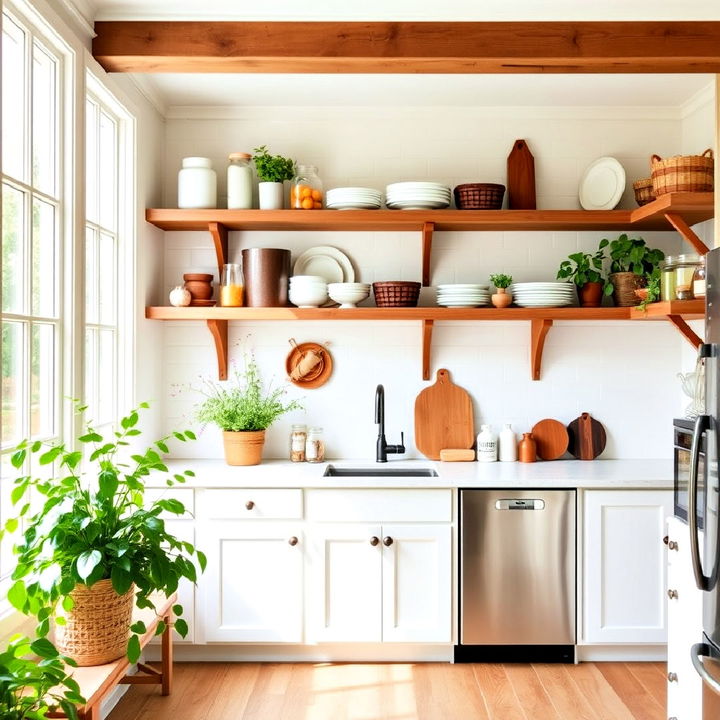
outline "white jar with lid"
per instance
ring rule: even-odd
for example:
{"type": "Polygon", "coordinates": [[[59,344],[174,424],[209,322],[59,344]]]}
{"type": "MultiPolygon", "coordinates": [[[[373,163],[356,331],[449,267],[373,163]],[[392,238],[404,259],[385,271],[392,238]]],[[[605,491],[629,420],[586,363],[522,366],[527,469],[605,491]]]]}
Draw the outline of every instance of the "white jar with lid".
{"type": "Polygon", "coordinates": [[[252,156],[247,153],[236,152],[229,155],[229,164],[227,170],[227,209],[251,209],[253,192],[253,173],[250,163],[252,156]]]}
{"type": "Polygon", "coordinates": [[[217,178],[212,166],[210,158],[200,157],[188,157],[182,159],[182,167],[178,175],[178,207],[188,209],[217,208],[217,178]]]}
{"type": "Polygon", "coordinates": [[[305,456],[306,461],[310,463],[320,463],[325,461],[325,447],[323,437],[323,427],[309,427],[307,434],[305,456]]]}
{"type": "Polygon", "coordinates": [[[477,437],[477,458],[478,462],[493,462],[497,461],[497,437],[493,434],[490,424],[482,424],[480,432],[477,437]]]}

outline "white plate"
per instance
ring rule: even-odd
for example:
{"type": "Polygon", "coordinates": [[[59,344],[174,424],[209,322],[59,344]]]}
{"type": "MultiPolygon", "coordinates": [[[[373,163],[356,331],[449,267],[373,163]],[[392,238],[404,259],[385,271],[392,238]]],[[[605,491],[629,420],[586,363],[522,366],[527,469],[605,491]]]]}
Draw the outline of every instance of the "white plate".
{"type": "Polygon", "coordinates": [[[432,189],[430,190],[439,189],[445,191],[450,192],[450,188],[446,185],[442,183],[428,182],[412,181],[410,182],[403,182],[391,183],[386,186],[386,190],[405,189],[432,189]]]}
{"type": "Polygon", "coordinates": [[[438,290],[443,290],[450,289],[454,290],[459,289],[474,290],[476,289],[489,290],[490,285],[474,284],[463,284],[460,283],[456,284],[442,284],[437,286],[438,290]]]}
{"type": "Polygon", "coordinates": [[[536,289],[539,288],[547,289],[564,288],[573,288],[575,284],[564,282],[519,282],[511,284],[511,287],[518,288],[536,289]]]}
{"type": "Polygon", "coordinates": [[[579,189],[579,198],[581,206],[586,210],[610,210],[616,207],[625,189],[626,176],[623,166],[613,157],[601,157],[589,165],[581,179],[579,189]]]}
{"type": "Polygon", "coordinates": [[[387,202],[387,207],[391,209],[411,210],[434,209],[439,209],[448,207],[450,201],[431,201],[413,200],[411,201],[387,202]]]}
{"type": "Polygon", "coordinates": [[[328,283],[337,282],[353,282],[356,278],[351,262],[347,256],[336,248],[329,246],[318,246],[309,249],[298,257],[293,267],[293,275],[321,275],[328,283]]]}
{"type": "Polygon", "coordinates": [[[379,204],[366,204],[350,201],[340,203],[342,202],[329,203],[326,205],[327,209],[334,210],[354,210],[352,209],[367,210],[380,209],[381,205],[379,204]]]}

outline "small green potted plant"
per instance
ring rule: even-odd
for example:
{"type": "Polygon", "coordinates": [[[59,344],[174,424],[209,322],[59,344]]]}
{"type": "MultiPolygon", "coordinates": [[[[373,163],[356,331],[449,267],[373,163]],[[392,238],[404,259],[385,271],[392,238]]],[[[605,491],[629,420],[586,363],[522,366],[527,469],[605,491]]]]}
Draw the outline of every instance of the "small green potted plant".
{"type": "Polygon", "coordinates": [[[598,249],[594,254],[581,252],[569,254],[568,259],[561,262],[556,278],[560,280],[569,280],[577,286],[581,307],[599,307],[602,302],[603,295],[611,295],[613,291],[612,285],[603,278],[603,262],[605,258],[604,249],[610,242],[604,238],[600,243],[598,249]]]}
{"type": "Polygon", "coordinates": [[[32,640],[20,635],[13,635],[4,651],[0,652],[0,716],[5,720],[42,720],[52,711],[60,709],[69,720],[78,720],[77,706],[86,704],[78,684],[69,674],[66,666],[76,666],[72,659],[61,656],[52,643],[43,638],[32,640]]]}
{"type": "MultiPolygon", "coordinates": [[[[30,466],[49,469],[42,478],[27,474],[16,479],[10,498],[14,506],[24,501],[17,515],[6,522],[0,534],[21,533],[13,549],[17,560],[7,598],[15,608],[38,619],[37,634],[41,639],[48,635],[54,620],[55,642],[60,651],[82,665],[102,665],[126,654],[132,663],[140,656],[139,636],[147,631],[141,622],[131,626],[133,607],[154,608],[153,592],[168,596],[176,591],[181,578],[196,582],[196,562],[204,570],[207,558],[190,543],[179,540],[167,530],[162,513],[181,516],[187,511],[180,501],[170,498],[151,500],[145,496],[147,478],[153,473],[169,473],[160,455],[169,451],[167,443],[171,436],[182,442],[195,438],[191,431],[175,432],[157,441],[142,453],[130,454],[130,441],[141,434],[137,427],[140,410],[149,407],[144,402],[120,421],[119,429],[104,435],[88,423],[78,439],[78,449],[69,449],[61,442],[22,441],[10,459],[17,470],[30,466]]],[[[188,632],[181,605],[174,605],[175,629],[183,636],[188,632]]],[[[194,474],[190,471],[165,477],[165,484],[170,487],[194,474]]],[[[158,634],[165,630],[164,623],[159,623],[158,634]]]]}
{"type": "Polygon", "coordinates": [[[507,308],[512,302],[512,295],[506,291],[511,284],[513,279],[511,275],[503,274],[490,274],[490,282],[495,286],[496,292],[491,296],[491,300],[494,307],[499,308],[507,308]]]}
{"type": "Polygon", "coordinates": [[[205,397],[195,412],[197,420],[204,424],[213,423],[223,431],[223,443],[226,462],[234,466],[260,465],[265,438],[265,431],[277,418],[286,413],[301,408],[300,402],[296,400],[284,403],[283,398],[286,391],[282,388],[263,389],[259,371],[254,358],[246,359],[245,372],[235,371],[235,382],[216,383],[205,381],[200,391],[205,397]]]}
{"type": "Polygon", "coordinates": [[[623,234],[609,243],[609,253],[611,260],[610,273],[608,279],[613,288],[613,299],[617,306],[630,307],[637,305],[636,289],[646,287],[648,280],[659,266],[660,261],[665,257],[662,250],[649,248],[643,238],[629,238],[627,234],[623,234]]]}
{"type": "Polygon", "coordinates": [[[283,182],[292,179],[294,175],[294,161],[279,155],[270,155],[266,145],[255,148],[253,158],[259,182],[258,190],[259,194],[259,209],[282,209],[284,205],[284,189],[283,182]]]}

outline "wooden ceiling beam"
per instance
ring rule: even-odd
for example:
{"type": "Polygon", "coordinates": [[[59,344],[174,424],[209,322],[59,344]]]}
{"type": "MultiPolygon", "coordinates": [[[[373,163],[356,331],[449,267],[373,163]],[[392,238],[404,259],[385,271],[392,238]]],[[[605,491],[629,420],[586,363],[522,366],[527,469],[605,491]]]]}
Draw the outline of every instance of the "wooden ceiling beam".
{"type": "Polygon", "coordinates": [[[316,22],[96,21],[92,55],[107,71],[145,73],[170,72],[242,73],[720,73],[720,22],[701,21],[653,22],[316,22]]]}

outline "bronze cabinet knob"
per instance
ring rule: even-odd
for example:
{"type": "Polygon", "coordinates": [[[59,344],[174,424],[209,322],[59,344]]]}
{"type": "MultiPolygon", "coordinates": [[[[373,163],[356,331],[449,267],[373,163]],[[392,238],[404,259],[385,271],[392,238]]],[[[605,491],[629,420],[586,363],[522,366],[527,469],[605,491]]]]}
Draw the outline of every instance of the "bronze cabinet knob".
{"type": "Polygon", "coordinates": [[[254,501],[250,500],[245,503],[246,510],[252,510],[255,506],[255,505],[254,501]]]}
{"type": "Polygon", "coordinates": [[[386,547],[390,547],[393,543],[394,542],[392,537],[388,536],[387,536],[383,539],[383,543],[386,547]]]}
{"type": "Polygon", "coordinates": [[[668,545],[668,549],[677,551],[678,549],[678,545],[676,541],[669,540],[668,545]]]}
{"type": "Polygon", "coordinates": [[[288,541],[289,545],[294,547],[295,546],[297,545],[299,541],[297,537],[296,536],[292,536],[288,541]]]}
{"type": "Polygon", "coordinates": [[[380,541],[378,537],[374,536],[373,535],[370,539],[370,544],[374,547],[378,545],[380,541]]]}

